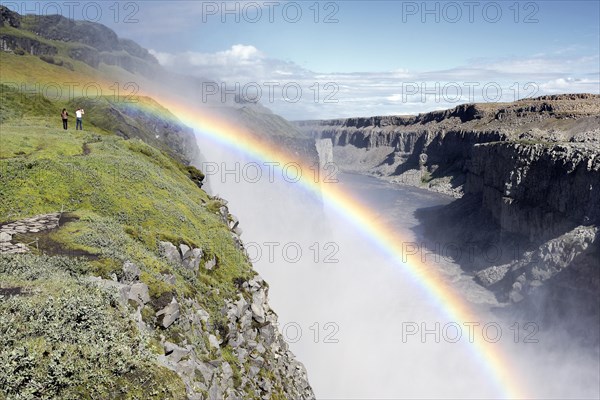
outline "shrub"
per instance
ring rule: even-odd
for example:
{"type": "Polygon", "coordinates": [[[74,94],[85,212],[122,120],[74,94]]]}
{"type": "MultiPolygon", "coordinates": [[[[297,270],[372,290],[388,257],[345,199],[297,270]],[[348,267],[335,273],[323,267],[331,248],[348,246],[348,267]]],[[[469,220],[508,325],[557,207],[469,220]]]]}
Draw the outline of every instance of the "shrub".
{"type": "Polygon", "coordinates": [[[187,166],[187,172],[189,177],[197,186],[201,188],[204,180],[205,176],[200,170],[193,166],[187,166]]]}
{"type": "Polygon", "coordinates": [[[94,284],[69,276],[66,266],[70,263],[61,257],[27,256],[0,256],[0,279],[4,282],[26,279],[31,281],[25,293],[1,299],[0,308],[0,397],[25,399],[48,398],[74,399],[87,398],[109,398],[122,397],[122,393],[127,393],[127,398],[180,398],[185,393],[180,379],[154,364],[153,356],[144,344],[148,342],[139,332],[124,310],[120,307],[115,292],[101,289],[94,284]]]}

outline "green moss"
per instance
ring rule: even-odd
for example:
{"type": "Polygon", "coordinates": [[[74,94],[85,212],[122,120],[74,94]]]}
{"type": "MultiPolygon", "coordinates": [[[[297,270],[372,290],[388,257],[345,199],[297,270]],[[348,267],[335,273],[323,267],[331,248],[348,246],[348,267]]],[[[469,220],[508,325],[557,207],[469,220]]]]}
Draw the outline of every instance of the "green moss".
{"type": "MultiPolygon", "coordinates": [[[[0,257],[0,279],[4,285],[26,288],[33,295],[16,297],[0,303],[0,365],[8,371],[0,385],[0,394],[23,393],[23,398],[47,397],[70,398],[184,398],[185,391],[180,380],[170,371],[157,367],[153,361],[156,345],[140,337],[137,327],[118,303],[115,293],[106,293],[88,282],[84,276],[93,275],[109,279],[114,273],[119,277],[124,261],[134,262],[141,270],[140,280],[148,285],[152,301],[142,309],[142,319],[149,324],[153,324],[155,312],[170,303],[173,297],[195,299],[210,315],[214,325],[223,337],[226,324],[220,312],[226,298],[234,298],[238,291],[236,283],[254,276],[250,264],[234,243],[228,227],[217,213],[223,204],[220,199],[212,199],[197,186],[202,172],[189,169],[163,149],[138,140],[125,140],[103,127],[111,121],[96,124],[89,117],[85,132],[59,129],[57,116],[63,104],[40,99],[18,120],[23,102],[12,92],[2,110],[0,161],[0,222],[65,210],[77,218],[47,235],[53,245],[62,250],[62,256],[31,255],[20,257],[0,257]],[[196,273],[169,264],[158,253],[159,239],[202,248],[207,257],[217,257],[219,267],[209,272],[202,268],[196,273]],[[164,282],[163,273],[176,275],[175,285],[164,282]],[[67,257],[80,253],[82,258],[67,257]]],[[[176,324],[161,333],[174,343],[193,342],[198,338],[187,337],[176,324]]],[[[229,352],[236,384],[241,385],[240,367],[229,352]]],[[[110,121],[109,107],[104,110],[100,106],[95,117],[110,121]]]]}
{"type": "Polygon", "coordinates": [[[149,325],[149,326],[153,326],[154,324],[156,312],[153,307],[149,305],[146,305],[142,308],[141,313],[143,322],[149,325]]]}
{"type": "Polygon", "coordinates": [[[102,258],[103,259],[94,260],[89,263],[91,267],[91,273],[92,275],[101,277],[105,279],[110,279],[114,273],[117,276],[122,273],[122,265],[114,259],[102,258]]]}

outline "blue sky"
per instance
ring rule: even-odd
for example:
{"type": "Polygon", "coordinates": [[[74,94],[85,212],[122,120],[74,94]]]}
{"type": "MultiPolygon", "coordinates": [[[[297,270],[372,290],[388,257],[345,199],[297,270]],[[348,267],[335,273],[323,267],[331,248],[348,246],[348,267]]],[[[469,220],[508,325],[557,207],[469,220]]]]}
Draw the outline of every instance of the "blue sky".
{"type": "MultiPolygon", "coordinates": [[[[255,83],[265,90],[264,82],[297,83],[302,89],[301,100],[293,102],[277,91],[272,101],[265,101],[265,93],[259,98],[268,106],[290,118],[413,113],[449,107],[462,102],[497,99],[477,89],[465,96],[473,82],[502,89],[502,102],[522,97],[526,86],[537,88],[524,93],[599,92],[600,16],[599,1],[362,1],[158,1],[116,2],[81,2],[71,11],[76,19],[96,19],[112,28],[121,36],[131,38],[152,51],[167,68],[224,82],[255,83]],[[325,103],[321,97],[335,92],[336,103],[325,103]],[[421,89],[438,91],[439,95],[421,96],[421,89]],[[322,92],[323,85],[334,83],[337,88],[322,92]],[[315,105],[315,83],[321,90],[315,105]],[[461,90],[459,100],[450,94],[461,90]],[[102,18],[96,18],[98,8],[102,18]]],[[[27,9],[51,10],[47,3],[28,2],[27,9]]],[[[66,3],[56,2],[67,13],[66,3]]]]}

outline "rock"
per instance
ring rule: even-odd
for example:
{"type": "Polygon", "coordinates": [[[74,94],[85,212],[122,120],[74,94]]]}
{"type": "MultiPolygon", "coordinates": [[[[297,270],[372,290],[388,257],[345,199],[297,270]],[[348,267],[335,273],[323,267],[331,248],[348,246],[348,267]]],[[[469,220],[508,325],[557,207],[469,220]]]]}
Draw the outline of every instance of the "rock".
{"type": "Polygon", "coordinates": [[[180,249],[180,253],[182,257],[182,259],[185,255],[190,249],[190,247],[184,244],[180,244],[179,249],[180,249]]]}
{"type": "Polygon", "coordinates": [[[257,366],[252,365],[249,369],[250,377],[255,378],[253,377],[257,376],[260,371],[260,368],[257,366]]]}
{"type": "Polygon", "coordinates": [[[161,310],[156,313],[157,321],[163,328],[167,328],[173,324],[180,316],[180,309],[179,305],[173,297],[173,301],[167,306],[161,310]]]}
{"type": "Polygon", "coordinates": [[[164,343],[164,348],[165,354],[169,360],[176,363],[180,362],[182,358],[190,354],[190,350],[176,345],[168,341],[164,343]]]}
{"type": "Polygon", "coordinates": [[[174,275],[170,274],[161,274],[161,278],[163,281],[172,285],[175,285],[176,281],[176,277],[174,275]]]}
{"type": "Polygon", "coordinates": [[[235,305],[235,315],[237,319],[241,318],[245,311],[248,307],[248,304],[242,295],[239,295],[238,300],[234,303],[235,305]]]}
{"type": "Polygon", "coordinates": [[[213,257],[205,263],[204,266],[205,269],[210,271],[211,270],[217,265],[217,261],[215,257],[213,257]]]}
{"type": "Polygon", "coordinates": [[[123,274],[122,283],[132,283],[138,281],[141,273],[141,271],[139,267],[133,263],[129,261],[127,261],[123,264],[122,271],[123,269],[123,274]]]}
{"type": "Polygon", "coordinates": [[[207,323],[210,316],[204,309],[200,308],[196,311],[196,313],[202,321],[206,324],[207,323]]]}
{"type": "Polygon", "coordinates": [[[245,349],[240,347],[240,348],[235,349],[236,354],[237,352],[237,357],[240,362],[244,363],[249,354],[249,352],[245,349]]]}
{"type": "Polygon", "coordinates": [[[251,326],[252,322],[252,313],[250,310],[246,310],[240,319],[240,325],[242,330],[245,331],[251,326]]]}
{"type": "Polygon", "coordinates": [[[233,374],[233,371],[229,363],[228,362],[224,362],[221,367],[222,373],[222,379],[223,381],[227,381],[232,378],[233,374]]]}
{"type": "Polygon", "coordinates": [[[261,288],[264,281],[262,277],[258,275],[256,275],[256,276],[249,281],[248,280],[248,285],[250,289],[251,292],[253,292],[261,288]]]}
{"type": "Polygon", "coordinates": [[[129,294],[129,299],[137,302],[141,306],[146,305],[150,300],[149,291],[147,285],[143,283],[137,283],[132,285],[129,294]]]}
{"type": "Polygon", "coordinates": [[[0,232],[0,242],[10,242],[12,240],[12,236],[9,234],[4,232],[0,232]]]}
{"type": "Polygon", "coordinates": [[[208,400],[223,400],[223,397],[222,392],[218,383],[216,379],[214,379],[208,392],[208,400]]]}
{"type": "Polygon", "coordinates": [[[220,341],[214,335],[210,334],[209,337],[209,343],[211,346],[212,347],[218,349],[220,348],[220,341]]]}
{"type": "Polygon", "coordinates": [[[170,262],[174,264],[180,264],[182,260],[178,250],[173,244],[169,242],[165,242],[161,241],[159,244],[159,250],[160,254],[164,257],[170,262]]]}
{"type": "Polygon", "coordinates": [[[221,219],[224,223],[228,223],[229,210],[228,209],[226,206],[223,206],[219,208],[219,214],[221,218],[221,219]]]}
{"type": "Polygon", "coordinates": [[[260,335],[262,339],[267,346],[269,346],[275,341],[276,337],[276,332],[274,326],[270,324],[269,324],[260,328],[260,335]]]}
{"type": "Polygon", "coordinates": [[[216,367],[209,363],[201,362],[199,362],[196,366],[196,368],[200,373],[203,378],[204,382],[204,383],[208,383],[212,381],[214,373],[215,373],[216,367]]]}
{"type": "Polygon", "coordinates": [[[230,230],[236,234],[237,236],[241,236],[242,232],[241,228],[239,226],[239,220],[236,216],[232,215],[230,215],[229,226],[230,230]]]}
{"type": "Polygon", "coordinates": [[[182,263],[184,267],[193,271],[196,271],[203,256],[203,249],[196,248],[189,250],[185,254],[182,263]]]}
{"type": "Polygon", "coordinates": [[[483,285],[483,286],[488,287],[502,280],[510,268],[510,265],[506,264],[507,265],[496,266],[492,266],[480,271],[475,274],[477,281],[483,285]]]}
{"type": "Polygon", "coordinates": [[[265,317],[265,313],[264,304],[266,300],[265,290],[261,289],[253,293],[253,301],[251,305],[251,309],[252,311],[253,317],[257,322],[262,323],[266,321],[265,317]]]}
{"type": "Polygon", "coordinates": [[[102,288],[113,290],[117,292],[119,296],[119,301],[123,306],[127,306],[129,298],[129,295],[131,288],[129,285],[122,284],[118,282],[111,280],[107,280],[97,277],[91,277],[87,279],[102,288]]]}
{"type": "Polygon", "coordinates": [[[240,346],[244,343],[244,337],[241,335],[239,333],[236,337],[232,338],[228,341],[228,344],[234,349],[240,346]]]}

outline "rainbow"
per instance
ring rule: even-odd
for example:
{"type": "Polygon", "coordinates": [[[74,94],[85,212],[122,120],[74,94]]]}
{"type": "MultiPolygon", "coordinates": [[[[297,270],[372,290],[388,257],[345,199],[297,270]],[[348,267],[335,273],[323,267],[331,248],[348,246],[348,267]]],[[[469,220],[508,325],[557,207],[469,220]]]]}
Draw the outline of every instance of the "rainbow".
{"type": "MultiPolygon", "coordinates": [[[[478,321],[476,315],[462,296],[439,275],[434,268],[428,267],[419,256],[408,254],[401,244],[407,242],[393,228],[381,220],[375,212],[357,200],[339,185],[323,184],[313,179],[311,174],[303,174],[300,183],[304,189],[317,194],[320,193],[325,202],[340,213],[342,217],[367,237],[381,250],[404,267],[406,271],[427,293],[436,307],[444,312],[449,319],[459,324],[478,321]]],[[[240,128],[197,107],[162,96],[154,96],[150,95],[187,125],[193,127],[197,133],[237,150],[259,161],[275,161],[283,166],[293,162],[298,163],[297,159],[272,143],[262,140],[240,128]]],[[[483,340],[480,335],[475,335],[471,347],[476,359],[499,392],[501,398],[528,398],[526,390],[513,366],[509,362],[498,346],[483,340]]],[[[303,171],[308,170],[309,166],[301,165],[303,171]]]]}
{"type": "MultiPolygon", "coordinates": [[[[381,220],[373,210],[361,203],[339,185],[323,184],[313,178],[312,174],[302,174],[299,183],[306,191],[318,195],[385,254],[404,267],[409,276],[427,293],[433,305],[443,312],[450,320],[459,324],[477,322],[478,318],[463,297],[452,288],[435,269],[423,262],[419,256],[408,254],[401,244],[408,242],[398,232],[381,220]]],[[[198,107],[163,93],[139,93],[153,99],[185,124],[193,128],[199,134],[228,147],[234,149],[256,160],[267,162],[277,161],[281,167],[296,162],[302,171],[310,170],[310,166],[304,165],[281,148],[266,140],[262,140],[258,137],[199,106],[198,107]]],[[[482,335],[475,334],[473,342],[469,343],[475,358],[497,389],[501,398],[511,399],[530,398],[515,367],[510,364],[498,346],[481,339],[482,335]]],[[[164,112],[154,106],[142,101],[127,104],[143,111],[155,113],[164,112]]],[[[164,116],[172,119],[171,115],[164,116]]]]}

